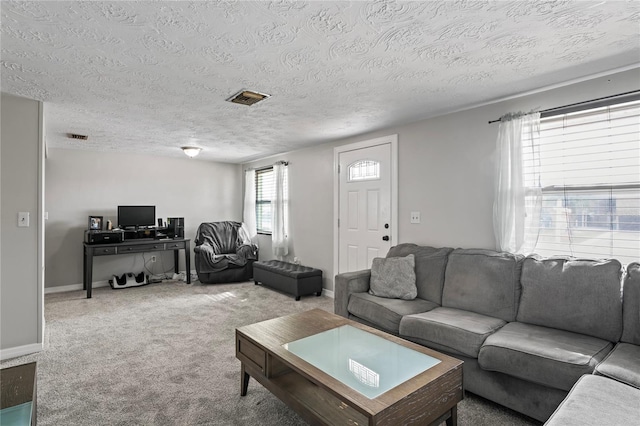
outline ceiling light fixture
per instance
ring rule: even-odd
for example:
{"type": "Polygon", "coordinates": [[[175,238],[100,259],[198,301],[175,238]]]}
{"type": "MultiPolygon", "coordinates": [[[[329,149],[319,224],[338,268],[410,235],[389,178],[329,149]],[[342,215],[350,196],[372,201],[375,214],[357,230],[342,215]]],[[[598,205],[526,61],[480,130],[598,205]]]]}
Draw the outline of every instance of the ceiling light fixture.
{"type": "Polygon", "coordinates": [[[203,148],[197,147],[185,146],[180,148],[184,151],[183,152],[189,157],[192,158],[198,155],[202,149],[203,148]]]}

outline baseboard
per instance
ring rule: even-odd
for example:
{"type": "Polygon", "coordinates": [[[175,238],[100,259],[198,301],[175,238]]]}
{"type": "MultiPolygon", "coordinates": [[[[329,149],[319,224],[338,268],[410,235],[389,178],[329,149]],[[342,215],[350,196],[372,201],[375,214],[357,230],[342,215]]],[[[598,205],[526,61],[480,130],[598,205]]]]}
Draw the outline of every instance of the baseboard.
{"type": "Polygon", "coordinates": [[[326,289],[323,288],[322,292],[322,296],[323,295],[330,298],[334,298],[334,291],[326,289]]]}
{"type": "MultiPolygon", "coordinates": [[[[54,293],[65,292],[72,291],[83,290],[83,284],[82,283],[78,284],[75,284],[63,286],[45,287],[45,294],[54,293]]],[[[108,280],[104,280],[106,281],[101,281],[93,282],[92,288],[94,289],[100,287],[104,287],[109,286],[108,280]]]]}
{"type": "MultiPolygon", "coordinates": [[[[70,285],[49,287],[45,287],[45,294],[54,293],[82,290],[83,290],[83,284],[82,283],[78,284],[74,284],[70,285]]],[[[99,281],[93,282],[92,289],[109,286],[108,280],[103,281],[99,281]]],[[[197,280],[197,274],[195,270],[191,270],[191,275],[192,281],[197,280]]],[[[183,273],[185,271],[180,271],[183,273]]]]}
{"type": "Polygon", "coordinates": [[[33,344],[26,345],[10,348],[0,350],[0,359],[2,361],[20,356],[26,355],[42,351],[43,349],[43,343],[37,343],[33,344]]]}

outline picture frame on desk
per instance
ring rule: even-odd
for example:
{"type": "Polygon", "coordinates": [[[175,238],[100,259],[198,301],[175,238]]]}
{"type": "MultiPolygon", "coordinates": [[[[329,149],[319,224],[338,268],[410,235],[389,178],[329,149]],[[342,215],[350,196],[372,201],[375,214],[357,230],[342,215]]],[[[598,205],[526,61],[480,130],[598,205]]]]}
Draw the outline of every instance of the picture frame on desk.
{"type": "Polygon", "coordinates": [[[103,216],[88,216],[88,229],[92,231],[96,230],[101,231],[103,228],[103,216]]]}

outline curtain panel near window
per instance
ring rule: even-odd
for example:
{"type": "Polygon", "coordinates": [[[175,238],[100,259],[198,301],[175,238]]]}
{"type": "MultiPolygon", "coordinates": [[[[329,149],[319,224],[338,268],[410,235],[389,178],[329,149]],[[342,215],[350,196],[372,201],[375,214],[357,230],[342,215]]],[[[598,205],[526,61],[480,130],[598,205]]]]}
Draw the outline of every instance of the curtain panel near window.
{"type": "Polygon", "coordinates": [[[289,251],[288,234],[288,188],[287,181],[288,165],[281,163],[276,163],[273,167],[274,178],[275,182],[275,188],[274,197],[272,201],[272,243],[273,255],[279,258],[287,256],[289,251]]]}
{"type": "Polygon", "coordinates": [[[255,169],[245,171],[245,186],[244,203],[243,218],[244,226],[251,239],[252,243],[257,245],[256,214],[256,188],[255,169]]]}
{"type": "Polygon", "coordinates": [[[496,181],[493,213],[494,231],[498,250],[526,254],[530,253],[534,250],[538,236],[542,198],[539,174],[539,154],[540,113],[520,113],[505,116],[501,118],[496,148],[496,181]],[[525,174],[525,167],[523,157],[525,151],[531,164],[527,164],[527,169],[538,172],[525,174]]]}

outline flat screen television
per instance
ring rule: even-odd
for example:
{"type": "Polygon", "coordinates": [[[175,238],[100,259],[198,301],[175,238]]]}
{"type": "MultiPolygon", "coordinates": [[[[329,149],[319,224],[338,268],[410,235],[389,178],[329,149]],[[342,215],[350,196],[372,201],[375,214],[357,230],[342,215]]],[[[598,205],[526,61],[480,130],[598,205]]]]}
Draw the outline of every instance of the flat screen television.
{"type": "Polygon", "coordinates": [[[155,225],[155,206],[118,206],[118,226],[122,228],[142,227],[153,226],[155,225]]]}

